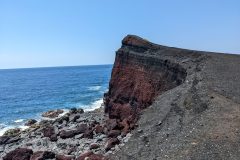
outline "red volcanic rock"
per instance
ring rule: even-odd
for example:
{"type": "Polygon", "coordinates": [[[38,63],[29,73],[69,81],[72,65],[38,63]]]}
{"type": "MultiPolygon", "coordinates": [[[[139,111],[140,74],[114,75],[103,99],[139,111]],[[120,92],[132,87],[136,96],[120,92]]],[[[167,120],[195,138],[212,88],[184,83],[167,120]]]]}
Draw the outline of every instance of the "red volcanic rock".
{"type": "Polygon", "coordinates": [[[118,126],[117,120],[115,119],[107,119],[105,124],[106,124],[107,129],[110,130],[116,129],[118,126]]]}
{"type": "Polygon", "coordinates": [[[89,150],[90,148],[90,150],[99,148],[99,145],[96,143],[92,143],[94,144],[91,144],[89,150]]]}
{"type": "Polygon", "coordinates": [[[45,126],[47,127],[43,128],[42,133],[43,131],[43,136],[45,137],[49,137],[49,138],[56,133],[55,132],[55,131],[53,126],[45,126]]]}
{"type": "Polygon", "coordinates": [[[18,148],[8,153],[7,154],[7,155],[3,157],[3,160],[30,160],[30,158],[33,153],[34,152],[30,149],[22,148],[18,148]]]}
{"type": "Polygon", "coordinates": [[[145,48],[153,47],[153,44],[146,40],[136,36],[130,35],[126,36],[122,41],[122,44],[125,45],[140,47],[145,48]]]}
{"type": "Polygon", "coordinates": [[[51,152],[47,151],[40,151],[33,153],[33,154],[30,159],[31,160],[42,160],[55,158],[55,154],[51,152]]]}
{"type": "Polygon", "coordinates": [[[86,152],[81,154],[76,160],[83,160],[87,157],[88,157],[94,153],[92,151],[88,151],[86,152]]]}
{"type": "Polygon", "coordinates": [[[99,124],[95,126],[94,130],[96,134],[101,133],[103,133],[104,129],[101,125],[99,125],[99,124]]]}
{"type": "Polygon", "coordinates": [[[63,139],[70,138],[74,137],[77,133],[76,134],[76,130],[62,130],[61,132],[60,130],[59,136],[63,139]]]}
{"type": "Polygon", "coordinates": [[[105,145],[105,150],[108,151],[117,144],[121,143],[120,142],[117,138],[112,138],[108,140],[106,146],[105,145]]]}
{"type": "Polygon", "coordinates": [[[69,155],[57,155],[56,158],[56,160],[74,160],[75,158],[75,156],[69,155]]]}
{"type": "Polygon", "coordinates": [[[109,113],[110,117],[108,118],[116,118],[122,120],[129,117],[133,114],[133,110],[130,104],[120,104],[116,103],[118,104],[113,104],[113,105],[109,113]]]}
{"type": "Polygon", "coordinates": [[[77,133],[80,134],[85,132],[88,128],[87,124],[80,124],[77,128],[77,133]]]}
{"type": "Polygon", "coordinates": [[[129,122],[128,119],[124,119],[121,123],[120,121],[120,126],[122,126],[123,127],[122,132],[123,135],[125,135],[129,132],[130,128],[129,122]]]}
{"type": "Polygon", "coordinates": [[[84,138],[88,138],[92,139],[93,137],[93,130],[89,128],[89,129],[86,130],[83,135],[84,138]]]}
{"type": "Polygon", "coordinates": [[[112,130],[108,133],[108,137],[115,138],[121,134],[121,131],[119,130],[112,130]]]}
{"type": "MultiPolygon", "coordinates": [[[[155,57],[152,53],[161,46],[156,45],[148,41],[136,36],[129,35],[123,39],[122,43],[122,47],[117,51],[115,62],[112,71],[111,79],[109,85],[109,89],[108,93],[104,94],[104,98],[105,112],[108,113],[110,119],[116,119],[118,129],[122,129],[123,134],[126,134],[133,127],[139,116],[139,112],[143,109],[151,105],[155,98],[160,94],[179,85],[184,81],[187,74],[185,69],[179,65],[169,60],[159,59],[155,57]]],[[[116,129],[113,127],[109,127],[107,124],[108,130],[116,129]]]]}

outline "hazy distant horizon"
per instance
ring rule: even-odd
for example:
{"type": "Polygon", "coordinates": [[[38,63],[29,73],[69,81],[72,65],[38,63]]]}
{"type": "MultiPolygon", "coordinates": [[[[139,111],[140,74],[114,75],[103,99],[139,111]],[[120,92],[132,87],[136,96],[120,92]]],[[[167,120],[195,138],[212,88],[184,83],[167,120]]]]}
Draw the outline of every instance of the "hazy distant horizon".
{"type": "Polygon", "coordinates": [[[114,65],[112,64],[88,64],[90,65],[86,64],[84,65],[73,65],[59,66],[40,66],[26,67],[12,68],[0,68],[0,70],[11,70],[26,69],[37,69],[52,68],[59,68],[74,67],[83,67],[87,66],[85,67],[92,66],[101,66],[114,65]]]}

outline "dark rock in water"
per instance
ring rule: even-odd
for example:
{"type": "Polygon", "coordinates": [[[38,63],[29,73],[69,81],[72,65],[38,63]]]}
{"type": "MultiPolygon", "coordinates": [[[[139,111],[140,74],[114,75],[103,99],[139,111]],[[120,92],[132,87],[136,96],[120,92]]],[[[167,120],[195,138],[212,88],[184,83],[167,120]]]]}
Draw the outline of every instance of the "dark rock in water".
{"type": "Polygon", "coordinates": [[[33,119],[29,119],[25,124],[25,126],[30,126],[38,122],[36,121],[38,120],[33,119]]]}
{"type": "Polygon", "coordinates": [[[79,113],[80,114],[84,113],[84,110],[81,108],[76,109],[78,108],[71,108],[69,112],[71,114],[75,114],[79,113]]]}
{"type": "Polygon", "coordinates": [[[108,151],[117,144],[118,144],[121,142],[117,139],[119,138],[112,138],[108,140],[106,146],[105,145],[105,150],[108,151]]]}
{"type": "Polygon", "coordinates": [[[77,108],[71,108],[69,112],[71,114],[76,114],[77,112],[77,108]]]}
{"type": "Polygon", "coordinates": [[[78,108],[77,111],[77,113],[83,114],[84,112],[85,111],[81,108],[78,108]]]}
{"type": "Polygon", "coordinates": [[[33,153],[34,152],[30,149],[22,148],[18,148],[14,150],[6,154],[7,155],[3,157],[3,160],[30,160],[30,158],[33,153]]]}
{"type": "Polygon", "coordinates": [[[58,109],[56,110],[51,110],[42,114],[42,117],[52,118],[56,118],[65,111],[58,109]]]}
{"type": "Polygon", "coordinates": [[[75,156],[71,155],[57,155],[56,158],[56,160],[74,160],[75,158],[75,156]]]}
{"type": "Polygon", "coordinates": [[[55,153],[47,151],[37,151],[39,152],[34,152],[30,159],[31,160],[43,160],[55,158],[55,153]]]}
{"type": "Polygon", "coordinates": [[[119,130],[112,130],[108,133],[108,137],[114,138],[118,137],[121,133],[121,131],[119,130]]]}
{"type": "Polygon", "coordinates": [[[10,129],[5,132],[4,135],[5,136],[15,136],[19,134],[21,130],[20,128],[13,128],[15,129],[10,129]]]}

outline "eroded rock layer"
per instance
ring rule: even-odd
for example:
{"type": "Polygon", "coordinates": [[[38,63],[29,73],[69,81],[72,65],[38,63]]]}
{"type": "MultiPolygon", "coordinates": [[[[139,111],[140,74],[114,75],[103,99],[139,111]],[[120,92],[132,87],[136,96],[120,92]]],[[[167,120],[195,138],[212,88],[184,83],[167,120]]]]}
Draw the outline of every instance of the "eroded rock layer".
{"type": "MultiPolygon", "coordinates": [[[[168,59],[163,59],[156,57],[153,53],[161,47],[141,38],[136,36],[129,35],[123,39],[122,43],[122,47],[117,51],[114,66],[112,72],[111,80],[109,86],[109,92],[105,94],[105,110],[109,115],[109,119],[116,119],[120,122],[128,121],[131,129],[131,125],[138,119],[138,113],[143,109],[151,105],[154,100],[156,96],[181,84],[185,80],[187,73],[183,67],[177,63],[168,59]]],[[[126,128],[122,132],[127,132],[126,128]]]]}

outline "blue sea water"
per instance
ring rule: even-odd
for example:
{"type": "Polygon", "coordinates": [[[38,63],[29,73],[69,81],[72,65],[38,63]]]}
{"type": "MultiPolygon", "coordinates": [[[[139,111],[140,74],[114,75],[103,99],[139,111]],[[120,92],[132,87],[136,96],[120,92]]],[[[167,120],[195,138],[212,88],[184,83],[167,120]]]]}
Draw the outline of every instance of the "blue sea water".
{"type": "Polygon", "coordinates": [[[41,113],[54,109],[69,109],[73,107],[84,108],[82,109],[90,110],[101,106],[103,93],[107,91],[111,73],[112,65],[97,65],[93,66],[87,66],[65,67],[41,68],[23,69],[14,69],[0,70],[0,135],[7,129],[15,127],[21,127],[29,118],[38,119],[41,117],[41,113]]]}

